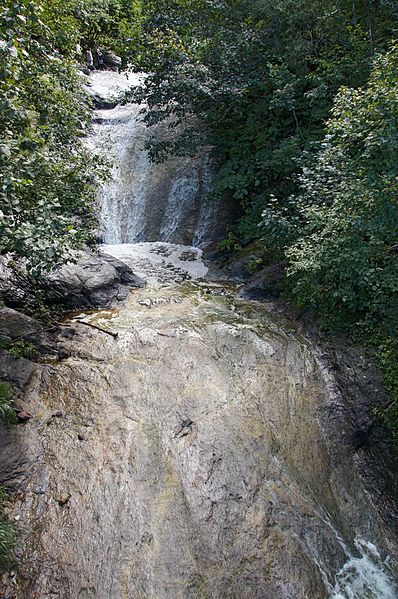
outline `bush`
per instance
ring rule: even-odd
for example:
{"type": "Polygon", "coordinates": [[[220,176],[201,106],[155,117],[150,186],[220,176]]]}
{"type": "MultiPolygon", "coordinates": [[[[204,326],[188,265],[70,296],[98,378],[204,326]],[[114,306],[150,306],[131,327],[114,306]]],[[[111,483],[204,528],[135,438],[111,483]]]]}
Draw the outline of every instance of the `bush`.
{"type": "Polygon", "coordinates": [[[0,569],[4,569],[11,566],[14,560],[13,551],[16,541],[14,526],[9,522],[7,520],[3,513],[4,507],[7,501],[7,495],[4,490],[0,486],[0,569]]]}
{"type": "Polygon", "coordinates": [[[320,152],[315,156],[315,164],[304,170],[301,178],[302,194],[295,198],[296,205],[301,206],[302,226],[300,237],[287,251],[290,262],[289,276],[292,294],[298,304],[313,306],[332,321],[344,325],[365,323],[385,330],[388,335],[395,332],[398,322],[398,251],[397,240],[398,204],[398,164],[396,157],[398,146],[398,90],[396,83],[398,76],[398,47],[393,47],[387,55],[378,57],[368,86],[359,90],[342,89],[335,102],[332,117],[327,126],[327,135],[320,152]]]}
{"type": "Polygon", "coordinates": [[[5,0],[0,9],[0,26],[3,36],[0,45],[0,252],[26,257],[28,269],[36,276],[43,270],[54,268],[71,256],[73,250],[93,241],[95,229],[94,207],[96,181],[101,172],[96,160],[84,146],[82,139],[90,124],[90,111],[75,64],[71,58],[60,53],[55,44],[56,36],[41,18],[45,16],[41,1],[19,2],[5,0]]]}
{"type": "Polygon", "coordinates": [[[14,408],[14,394],[9,384],[5,382],[0,382],[0,420],[8,426],[16,422],[16,416],[14,408]]]}
{"type": "Polygon", "coordinates": [[[12,343],[8,350],[11,355],[17,358],[21,358],[19,357],[30,359],[34,358],[37,352],[36,347],[31,343],[27,342],[23,340],[17,340],[12,343]]]}

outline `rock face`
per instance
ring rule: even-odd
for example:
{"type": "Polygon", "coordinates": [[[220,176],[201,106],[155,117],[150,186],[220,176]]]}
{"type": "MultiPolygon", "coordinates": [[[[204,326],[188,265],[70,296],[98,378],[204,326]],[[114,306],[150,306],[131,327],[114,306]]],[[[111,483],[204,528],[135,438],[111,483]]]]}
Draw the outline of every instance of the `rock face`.
{"type": "Polygon", "coordinates": [[[120,69],[122,64],[122,59],[113,52],[111,51],[107,51],[103,53],[104,62],[105,66],[111,69],[116,70],[120,69]]]}
{"type": "MultiPolygon", "coordinates": [[[[201,268],[194,268],[194,250],[184,255],[191,274],[183,269],[181,254],[171,269],[173,249],[158,243],[151,258],[157,284],[132,292],[125,306],[86,316],[87,323],[119,334],[117,338],[73,320],[57,341],[71,357],[61,363],[37,365],[25,394],[32,419],[1,440],[18,476],[13,480],[7,459],[0,464],[0,478],[18,492],[13,515],[19,516],[23,546],[15,579],[10,579],[5,596],[15,599],[287,599],[322,599],[347,596],[394,599],[395,593],[389,567],[382,562],[387,553],[397,558],[396,533],[383,521],[362,481],[357,461],[373,449],[355,451],[345,438],[352,427],[340,393],[314,347],[300,335],[272,320],[263,307],[238,300],[222,285],[191,281],[190,276],[203,276],[201,268]]],[[[143,269],[142,247],[136,257],[143,269]]]]}
{"type": "Polygon", "coordinates": [[[36,340],[43,332],[43,325],[36,320],[22,313],[7,307],[0,307],[0,339],[9,342],[19,339],[23,339],[29,341],[36,340]]]}
{"type": "Polygon", "coordinates": [[[9,266],[10,257],[4,256],[0,256],[0,300],[8,305],[15,307],[23,307],[25,308],[33,304],[32,291],[26,278],[21,271],[19,274],[9,266]]]}
{"type": "MultiPolygon", "coordinates": [[[[47,303],[60,304],[69,309],[79,308],[108,307],[126,298],[128,294],[128,287],[137,287],[144,286],[144,281],[133,273],[131,269],[124,263],[108,255],[97,255],[87,251],[78,253],[76,263],[70,263],[51,273],[44,275],[40,283],[40,288],[45,291],[47,303]]],[[[3,259],[0,263],[0,298],[10,306],[21,309],[34,304],[34,291],[32,287],[32,283],[23,271],[18,276],[7,264],[7,260],[3,259]]]]}

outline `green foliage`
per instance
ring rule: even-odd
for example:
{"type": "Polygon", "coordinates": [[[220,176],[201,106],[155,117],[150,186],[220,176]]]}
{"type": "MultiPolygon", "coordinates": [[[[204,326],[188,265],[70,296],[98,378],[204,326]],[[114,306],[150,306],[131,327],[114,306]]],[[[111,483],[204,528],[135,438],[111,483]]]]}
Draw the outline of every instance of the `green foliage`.
{"type": "Polygon", "coordinates": [[[222,240],[218,245],[218,249],[221,251],[230,251],[232,250],[236,252],[241,250],[242,248],[233,232],[229,231],[225,239],[222,240]]]}
{"type": "Polygon", "coordinates": [[[80,44],[83,51],[89,48],[93,49],[97,47],[114,51],[123,57],[129,44],[130,50],[138,48],[140,39],[141,9],[141,0],[42,0],[44,19],[53,33],[56,47],[65,55],[78,57],[76,53],[76,44],[80,44]]]}
{"type": "Polygon", "coordinates": [[[28,359],[32,359],[36,355],[37,351],[34,345],[22,339],[15,341],[10,345],[8,350],[11,355],[17,358],[22,357],[28,359]]]}
{"type": "Polygon", "coordinates": [[[15,1],[5,0],[0,11],[0,26],[3,36],[0,46],[0,130],[0,252],[26,257],[28,266],[33,275],[39,275],[42,270],[55,267],[69,257],[74,249],[92,241],[95,224],[93,211],[96,180],[101,171],[81,141],[90,123],[89,110],[74,63],[67,57],[62,55],[54,44],[57,36],[42,20],[46,14],[42,2],[15,1]]]}
{"type": "Polygon", "coordinates": [[[252,275],[258,271],[263,265],[263,258],[259,256],[253,255],[250,259],[245,268],[248,273],[248,274],[252,275]]]}
{"type": "Polygon", "coordinates": [[[392,46],[390,50],[376,59],[368,85],[358,89],[342,88],[336,98],[324,141],[319,150],[307,164],[301,175],[301,194],[291,198],[292,210],[289,223],[291,234],[286,251],[290,264],[288,274],[290,295],[297,305],[310,307],[334,327],[362,332],[362,339],[367,339],[379,349],[380,362],[391,397],[389,407],[377,410],[390,428],[394,442],[398,443],[398,346],[396,341],[398,322],[398,166],[397,158],[398,142],[398,46],[392,46]]]}
{"type": "Polygon", "coordinates": [[[15,399],[14,394],[9,384],[5,382],[0,382],[0,420],[8,426],[16,423],[16,416],[14,408],[14,401],[15,399]]]}
{"type": "Polygon", "coordinates": [[[22,339],[11,341],[6,340],[0,336],[0,349],[4,349],[8,351],[13,357],[18,358],[22,357],[28,359],[33,359],[37,353],[37,349],[33,344],[22,339]]]}
{"type": "MultiPolygon", "coordinates": [[[[241,0],[152,0],[145,4],[146,18],[143,27],[143,59],[140,66],[151,72],[134,99],[148,103],[145,118],[149,126],[165,121],[169,124],[164,138],[160,140],[158,130],[150,145],[151,156],[158,161],[170,152],[177,154],[194,154],[200,144],[211,144],[218,169],[214,183],[213,197],[227,197],[242,208],[243,216],[235,233],[244,244],[265,234],[258,226],[262,213],[274,197],[282,211],[296,188],[297,160],[313,141],[322,138],[324,122],[340,85],[359,86],[367,80],[374,51],[383,48],[396,22],[397,8],[380,1],[355,3],[350,0],[278,0],[272,2],[241,0]]],[[[266,241],[272,247],[273,239],[266,241]]]]}
{"type": "MultiPolygon", "coordinates": [[[[390,348],[381,351],[383,367],[390,390],[397,371],[390,368],[393,353],[389,344],[397,333],[398,313],[398,205],[398,91],[397,48],[386,50],[397,30],[398,4],[387,0],[325,0],[276,0],[272,2],[257,0],[151,0],[146,4],[142,43],[141,64],[150,74],[133,98],[146,103],[145,119],[149,127],[165,121],[164,136],[160,141],[158,129],[149,147],[153,159],[162,160],[168,153],[193,155],[201,144],[211,145],[217,170],[212,197],[226,197],[240,206],[242,218],[220,247],[229,251],[262,236],[264,247],[261,258],[270,263],[288,259],[288,295],[297,305],[311,308],[331,326],[350,331],[367,331],[376,345],[390,348]]],[[[395,400],[384,417],[398,428],[395,400]]]]}
{"type": "Polygon", "coordinates": [[[393,47],[388,53],[377,58],[368,86],[356,90],[344,88],[338,93],[327,129],[326,137],[312,164],[305,168],[301,177],[302,194],[293,200],[300,211],[297,239],[286,252],[290,262],[289,277],[293,296],[298,304],[313,306],[335,324],[370,325],[383,330],[389,335],[394,333],[398,322],[398,252],[397,241],[398,205],[398,164],[396,158],[398,146],[398,89],[396,83],[398,76],[398,47],[393,47]]]}
{"type": "Polygon", "coordinates": [[[7,502],[8,497],[4,489],[0,487],[0,571],[10,567],[14,561],[13,550],[16,544],[16,538],[14,526],[7,520],[3,513],[4,508],[7,502]]]}

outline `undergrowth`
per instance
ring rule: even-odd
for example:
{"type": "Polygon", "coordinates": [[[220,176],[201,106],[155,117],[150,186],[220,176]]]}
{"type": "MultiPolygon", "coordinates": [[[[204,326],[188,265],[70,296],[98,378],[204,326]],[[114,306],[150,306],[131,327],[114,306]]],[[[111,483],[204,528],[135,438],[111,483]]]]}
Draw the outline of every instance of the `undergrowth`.
{"type": "Polygon", "coordinates": [[[4,489],[0,487],[0,572],[5,570],[11,567],[14,561],[14,556],[13,551],[16,544],[16,538],[15,529],[12,523],[8,521],[4,513],[4,508],[7,506],[8,496],[4,489]]]}
{"type": "Polygon", "coordinates": [[[8,383],[4,382],[0,382],[0,420],[7,426],[16,423],[16,414],[14,408],[14,402],[15,398],[11,387],[8,383]]]}

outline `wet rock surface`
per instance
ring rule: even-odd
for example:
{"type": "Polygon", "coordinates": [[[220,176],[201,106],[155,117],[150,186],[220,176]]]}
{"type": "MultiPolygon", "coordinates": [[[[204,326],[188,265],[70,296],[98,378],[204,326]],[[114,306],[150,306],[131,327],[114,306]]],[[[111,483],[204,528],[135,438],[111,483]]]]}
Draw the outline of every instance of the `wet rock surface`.
{"type": "MultiPolygon", "coordinates": [[[[200,280],[206,273],[197,250],[159,244],[142,244],[129,257],[136,273],[147,270],[150,287],[132,291],[126,303],[116,309],[78,316],[59,336],[58,343],[70,357],[57,364],[36,364],[27,384],[25,398],[33,418],[2,438],[5,449],[2,476],[17,493],[14,508],[23,541],[17,572],[8,582],[5,596],[20,599],[88,599],[239,599],[319,599],[344,596],[336,593],[338,574],[352,558],[372,566],[365,597],[394,599],[395,594],[391,580],[394,562],[383,564],[388,553],[396,560],[397,546],[392,524],[384,520],[371,492],[365,487],[357,455],[345,436],[350,427],[350,414],[344,404],[344,392],[316,348],[293,329],[273,319],[264,307],[236,299],[233,288],[200,280]],[[81,318],[98,329],[82,325],[81,318]],[[377,557],[369,543],[378,546],[377,557]]],[[[113,248],[117,256],[128,250],[113,248]]]]}

